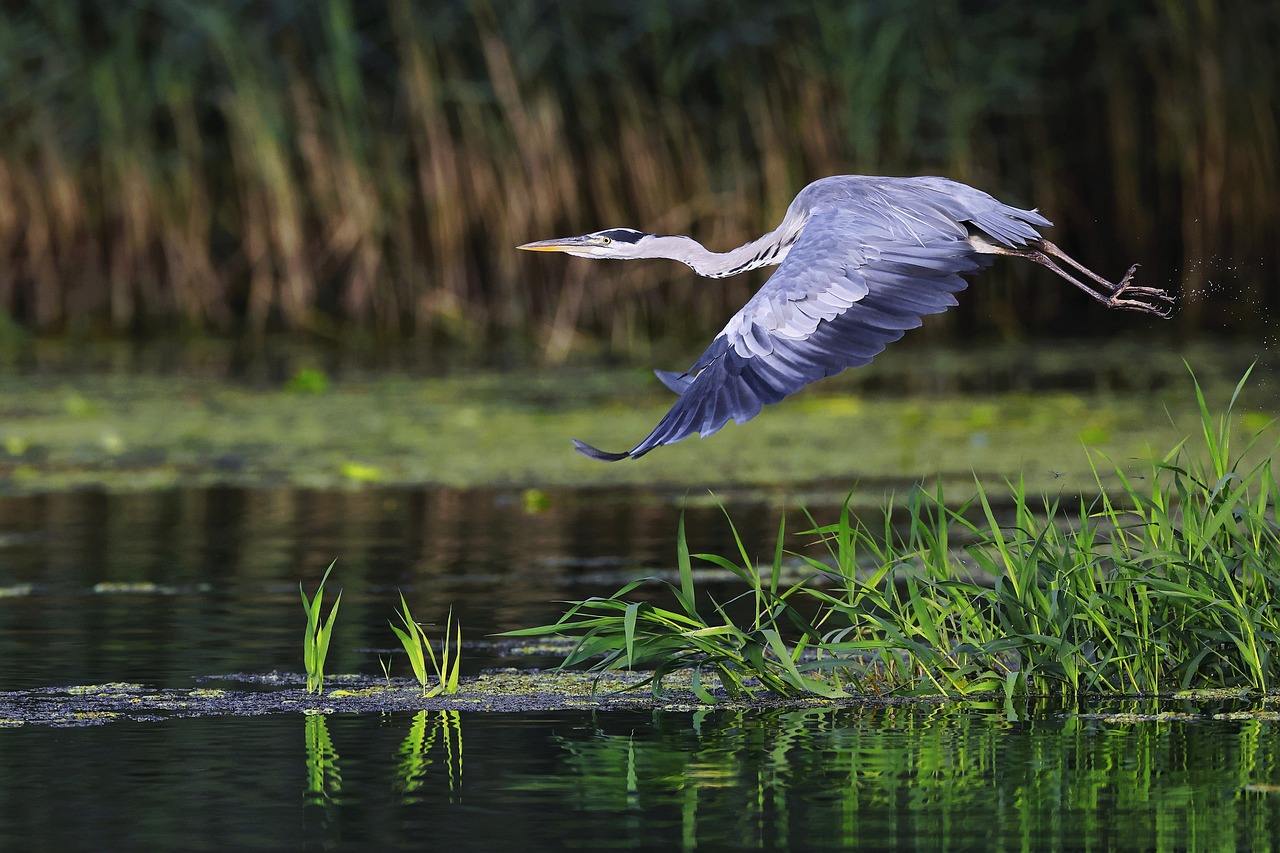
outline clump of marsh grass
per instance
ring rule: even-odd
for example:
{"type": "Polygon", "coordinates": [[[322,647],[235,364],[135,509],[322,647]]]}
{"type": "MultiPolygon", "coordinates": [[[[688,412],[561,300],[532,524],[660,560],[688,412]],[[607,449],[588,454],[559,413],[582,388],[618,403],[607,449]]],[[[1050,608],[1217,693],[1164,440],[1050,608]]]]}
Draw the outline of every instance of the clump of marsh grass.
{"type": "Polygon", "coordinates": [[[601,673],[624,668],[654,667],[652,676],[641,683],[651,685],[655,696],[661,693],[664,676],[683,669],[691,672],[693,692],[704,702],[714,701],[703,677],[713,673],[732,698],[751,694],[757,685],[782,696],[841,695],[840,688],[804,672],[799,664],[809,647],[822,641],[817,631],[794,606],[794,598],[804,590],[801,584],[782,586],[784,527],[780,530],[771,570],[764,577],[750,560],[735,529],[741,565],[717,555],[701,554],[696,557],[728,571],[748,585],[743,596],[752,602],[752,616],[746,621],[732,619],[726,607],[733,602],[719,602],[697,591],[682,517],[677,539],[678,585],[658,580],[676,600],[675,609],[659,607],[647,601],[628,601],[625,597],[650,579],[633,580],[608,598],[593,598],[577,602],[554,624],[507,632],[509,636],[567,635],[581,637],[562,665],[570,666],[589,661],[601,673]],[[800,639],[789,645],[782,637],[799,629],[800,639]]]}
{"type": "MultiPolygon", "coordinates": [[[[984,687],[999,675],[1011,690],[1040,693],[1159,693],[1199,687],[1244,687],[1266,692],[1280,683],[1280,610],[1273,606],[1280,593],[1280,532],[1275,519],[1276,478],[1271,459],[1276,446],[1258,447],[1266,432],[1255,435],[1241,454],[1231,454],[1232,413],[1247,373],[1216,423],[1195,381],[1202,445],[1193,448],[1186,440],[1152,464],[1146,478],[1136,478],[1114,465],[1119,490],[1098,489],[1097,497],[1066,514],[1055,500],[1031,501],[1019,484],[1012,489],[1013,523],[1000,523],[987,493],[978,492],[982,522],[970,525],[954,512],[944,518],[978,540],[965,550],[975,566],[995,579],[989,587],[956,580],[953,559],[941,550],[937,534],[946,524],[920,524],[920,518],[944,519],[940,501],[932,501],[932,514],[913,513],[907,554],[922,554],[917,573],[897,571],[905,596],[889,622],[868,620],[866,611],[847,601],[827,601],[855,634],[866,625],[914,664],[909,675],[958,692],[984,687]],[[1253,450],[1266,450],[1253,465],[1243,463],[1253,450]]],[[[840,644],[832,639],[826,650],[837,652],[840,644]]]]}
{"type": "Polygon", "coordinates": [[[461,628],[452,621],[452,609],[448,613],[441,651],[438,658],[422,626],[414,620],[402,593],[400,599],[401,607],[399,615],[403,628],[391,623],[391,627],[408,655],[414,675],[420,686],[424,697],[456,694],[459,688],[461,645],[461,628]],[[437,684],[433,687],[428,687],[433,673],[437,684]]]}
{"type": "Polygon", "coordinates": [[[327,619],[322,618],[322,608],[324,587],[335,563],[331,563],[324,574],[313,598],[309,599],[300,582],[300,591],[307,622],[304,638],[304,662],[306,673],[306,687],[308,694],[323,694],[324,667],[335,622],[342,595],[340,591],[330,611],[327,619]]]}
{"type": "Polygon", "coordinates": [[[732,571],[746,583],[755,614],[749,625],[738,626],[712,601],[713,620],[700,617],[682,528],[678,544],[681,584],[674,592],[680,613],[625,599],[643,580],[629,584],[612,596],[576,602],[556,624],[527,630],[524,634],[560,633],[581,638],[564,665],[586,662],[601,670],[652,665],[655,692],[669,672],[690,668],[699,697],[709,698],[696,676],[714,670],[731,695],[756,687],[781,695],[835,695],[851,687],[864,691],[966,695],[999,691],[1011,694],[1156,693],[1223,687],[1268,691],[1280,684],[1280,529],[1275,513],[1278,484],[1265,429],[1234,453],[1231,438],[1234,408],[1249,374],[1244,375],[1221,417],[1213,418],[1198,383],[1192,379],[1200,415],[1199,442],[1184,441],[1155,461],[1144,478],[1112,465],[1119,488],[1107,489],[1096,465],[1097,495],[1066,508],[1056,498],[1034,498],[1017,482],[1002,503],[980,486],[975,497],[959,508],[948,507],[941,490],[914,489],[905,503],[906,519],[889,506],[876,529],[853,517],[846,503],[835,524],[812,526],[828,552],[822,559],[801,555],[811,577],[784,590],[777,585],[784,547],[781,530],[772,568],[763,578],[742,553],[741,567],[712,554],[700,558],[732,571]]]}

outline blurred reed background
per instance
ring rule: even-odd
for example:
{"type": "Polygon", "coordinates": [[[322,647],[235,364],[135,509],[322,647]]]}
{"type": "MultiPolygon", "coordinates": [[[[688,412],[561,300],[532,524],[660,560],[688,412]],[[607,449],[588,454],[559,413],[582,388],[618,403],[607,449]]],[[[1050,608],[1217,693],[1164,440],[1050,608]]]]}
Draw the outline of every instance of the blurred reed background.
{"type": "MultiPolygon", "coordinates": [[[[517,243],[618,225],[692,234],[713,248],[726,249],[773,227],[795,192],[811,179],[835,173],[946,174],[1018,204],[1037,205],[1057,223],[1052,239],[1108,275],[1142,260],[1144,282],[1187,292],[1175,329],[1261,333],[1280,297],[1273,257],[1280,235],[1278,114],[1280,3],[1237,1],[1050,4],[907,0],[745,0],[599,3],[582,0],[457,0],[361,2],[350,0],[5,2],[0,13],[0,321],[11,334],[150,335],[181,331],[254,336],[279,329],[396,341],[410,336],[479,353],[494,346],[552,361],[591,343],[631,356],[654,342],[705,340],[761,278],[709,283],[670,263],[592,264],[515,252],[517,243]]],[[[1117,319],[1028,265],[1002,264],[933,330],[935,335],[1079,334],[1117,319]]]]}

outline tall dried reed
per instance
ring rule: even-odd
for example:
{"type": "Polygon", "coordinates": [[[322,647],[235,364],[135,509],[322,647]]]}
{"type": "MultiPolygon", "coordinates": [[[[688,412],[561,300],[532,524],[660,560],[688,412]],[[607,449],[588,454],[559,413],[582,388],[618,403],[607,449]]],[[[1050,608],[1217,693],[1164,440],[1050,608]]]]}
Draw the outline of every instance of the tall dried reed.
{"type": "MultiPolygon", "coordinates": [[[[1260,325],[1280,286],[1265,259],[1280,241],[1277,70],[1280,12],[1263,3],[1043,6],[976,8],[965,2],[764,2],[608,4],[474,0],[433,3],[269,0],[216,4],[163,0],[12,6],[0,21],[0,311],[33,332],[151,332],[173,328],[255,334],[274,328],[423,337],[561,358],[586,335],[625,353],[655,340],[704,337],[759,279],[708,284],[675,267],[532,263],[511,248],[522,241],[622,224],[694,234],[713,247],[729,247],[771,227],[804,182],[832,172],[945,173],[1050,213],[1066,246],[1107,271],[1141,259],[1148,281],[1198,292],[1229,281],[1231,302],[1188,300],[1181,321],[1189,329],[1260,325]]],[[[1026,286],[1027,272],[991,275],[947,322],[1015,334],[1098,312],[1064,290],[1026,286]]]]}

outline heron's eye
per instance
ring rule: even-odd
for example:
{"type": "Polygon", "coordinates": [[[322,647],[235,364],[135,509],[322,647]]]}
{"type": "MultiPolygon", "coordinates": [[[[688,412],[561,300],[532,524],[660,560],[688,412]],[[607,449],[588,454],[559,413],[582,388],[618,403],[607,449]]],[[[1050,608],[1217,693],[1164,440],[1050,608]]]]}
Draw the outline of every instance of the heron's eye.
{"type": "Polygon", "coordinates": [[[612,242],[611,238],[605,236],[601,236],[600,240],[602,244],[607,245],[612,242]]]}

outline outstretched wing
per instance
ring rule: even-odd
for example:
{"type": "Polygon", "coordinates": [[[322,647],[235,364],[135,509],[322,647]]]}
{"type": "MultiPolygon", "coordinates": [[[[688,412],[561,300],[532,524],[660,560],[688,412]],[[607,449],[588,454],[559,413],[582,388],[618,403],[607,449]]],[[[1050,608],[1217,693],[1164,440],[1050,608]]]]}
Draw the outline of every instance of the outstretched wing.
{"type": "Polygon", "coordinates": [[[919,326],[923,315],[943,312],[957,303],[953,294],[967,287],[962,275],[979,271],[991,262],[968,242],[966,228],[948,216],[939,216],[905,232],[876,216],[816,208],[794,247],[772,277],[728,323],[686,374],[659,373],[659,379],[681,396],[648,436],[628,452],[609,454],[575,439],[574,446],[587,457],[607,461],[639,457],[658,446],[679,441],[696,433],[704,437],[717,431],[731,419],[740,424],[756,416],[764,405],[776,402],[817,380],[869,362],[907,330],[919,326]]]}

